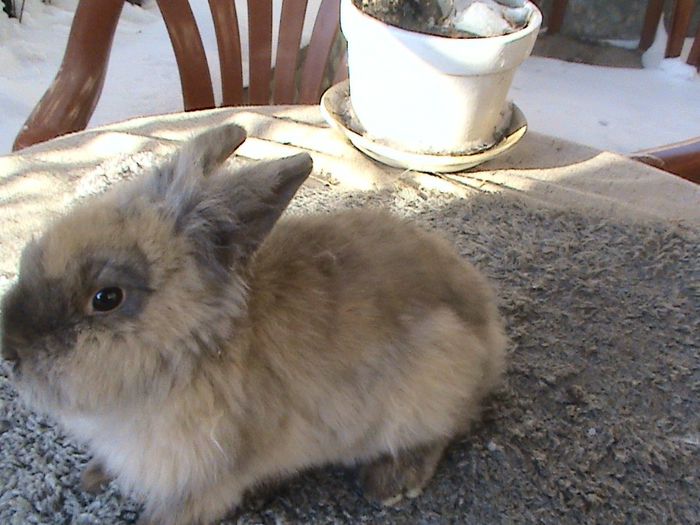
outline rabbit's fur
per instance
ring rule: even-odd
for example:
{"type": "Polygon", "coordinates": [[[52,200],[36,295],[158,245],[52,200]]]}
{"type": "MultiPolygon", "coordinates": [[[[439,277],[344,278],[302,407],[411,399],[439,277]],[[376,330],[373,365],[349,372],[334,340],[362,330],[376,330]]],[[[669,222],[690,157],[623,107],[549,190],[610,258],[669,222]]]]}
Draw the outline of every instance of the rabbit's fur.
{"type": "MultiPolygon", "coordinates": [[[[163,524],[209,523],[237,506],[246,488],[324,463],[365,464],[362,475],[368,493],[383,500],[406,492],[414,496],[431,476],[447,442],[477,417],[482,399],[496,385],[504,365],[505,337],[494,299],[484,278],[443,240],[381,212],[362,210],[277,220],[311,169],[311,158],[304,154],[231,173],[222,163],[246,137],[240,127],[226,126],[206,132],[185,145],[164,167],[80,205],[26,247],[20,265],[20,278],[3,300],[3,356],[14,364],[16,387],[30,404],[57,417],[72,433],[89,444],[101,466],[124,487],[145,499],[144,522],[163,524]],[[108,314],[94,311],[95,291],[116,285],[125,292],[121,306],[108,314]]],[[[93,463],[91,476],[101,469],[93,463]]]]}

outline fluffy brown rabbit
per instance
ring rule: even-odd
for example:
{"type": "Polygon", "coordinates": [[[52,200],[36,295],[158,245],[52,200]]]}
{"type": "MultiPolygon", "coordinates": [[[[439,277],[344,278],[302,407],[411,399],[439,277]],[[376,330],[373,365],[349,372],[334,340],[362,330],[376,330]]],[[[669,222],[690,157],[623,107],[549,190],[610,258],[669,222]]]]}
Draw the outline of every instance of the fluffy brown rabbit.
{"type": "Polygon", "coordinates": [[[448,441],[467,428],[478,415],[481,400],[496,385],[504,365],[505,337],[494,299],[485,279],[443,240],[383,213],[365,210],[278,219],[311,170],[312,161],[306,153],[232,172],[222,163],[246,137],[242,129],[231,125],[209,130],[189,142],[162,167],[79,205],[24,248],[18,281],[3,299],[2,356],[12,363],[16,386],[28,404],[57,418],[75,437],[88,443],[95,457],[84,477],[86,485],[98,485],[104,473],[145,501],[144,524],[208,524],[237,507],[246,489],[324,463],[361,464],[363,485],[369,496],[384,501],[403,495],[416,496],[431,477],[448,441]]]}

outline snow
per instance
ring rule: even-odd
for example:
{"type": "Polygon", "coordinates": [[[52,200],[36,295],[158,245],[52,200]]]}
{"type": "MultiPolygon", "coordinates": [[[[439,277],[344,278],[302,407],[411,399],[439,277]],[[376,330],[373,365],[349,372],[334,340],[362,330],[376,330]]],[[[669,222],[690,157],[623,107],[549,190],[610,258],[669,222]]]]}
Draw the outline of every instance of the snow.
{"type": "Polygon", "coordinates": [[[637,49],[639,43],[639,39],[603,39],[599,41],[604,44],[629,50],[633,50],[637,49]]]}
{"type": "MultiPolygon", "coordinates": [[[[625,153],[679,141],[700,135],[700,79],[694,71],[691,79],[673,75],[665,68],[646,70],[596,67],[531,56],[516,73],[510,95],[523,111],[532,130],[602,149],[625,153]]],[[[675,63],[677,59],[667,61],[675,63]]]]}
{"type": "MultiPolygon", "coordinates": [[[[530,57],[516,73],[510,95],[525,114],[532,130],[607,150],[627,153],[700,135],[700,75],[680,59],[662,59],[666,36],[661,30],[655,45],[645,56],[645,69],[639,70],[590,66],[537,57],[530,57]]],[[[88,127],[93,127],[137,116],[179,111],[183,108],[178,73],[168,36],[154,0],[145,0],[143,9],[126,3],[119,23],[103,93],[88,127]]],[[[50,5],[37,0],[26,0],[22,23],[0,14],[0,154],[9,152],[14,138],[33,108],[50,84],[60,64],[77,0],[52,0],[50,5]]],[[[217,100],[221,99],[218,64],[213,26],[206,0],[190,0],[206,48],[217,100]]],[[[245,19],[246,0],[236,0],[239,17],[245,19]]],[[[308,18],[305,24],[305,42],[309,37],[314,19],[308,18]]],[[[279,13],[282,0],[274,0],[275,11],[279,13]]],[[[245,56],[247,35],[242,31],[243,47],[245,56]]]]}
{"type": "Polygon", "coordinates": [[[500,0],[453,0],[452,5],[452,10],[443,24],[448,27],[473,35],[484,36],[496,36],[508,34],[521,28],[526,25],[534,8],[523,0],[510,1],[500,0]]]}

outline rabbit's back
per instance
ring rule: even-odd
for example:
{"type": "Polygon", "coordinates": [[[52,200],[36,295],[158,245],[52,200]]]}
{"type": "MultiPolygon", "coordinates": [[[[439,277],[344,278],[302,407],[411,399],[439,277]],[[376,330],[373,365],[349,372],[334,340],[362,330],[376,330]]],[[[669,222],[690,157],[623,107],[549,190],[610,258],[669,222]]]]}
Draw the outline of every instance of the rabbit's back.
{"type": "Polygon", "coordinates": [[[308,300],[315,310],[328,302],[335,304],[363,302],[369,310],[386,319],[443,305],[451,308],[466,323],[477,329],[497,317],[493,295],[487,282],[474,267],[458,255],[452,245],[439,236],[422,230],[385,212],[361,210],[352,210],[335,214],[288,218],[277,225],[256,255],[252,266],[256,286],[263,286],[255,294],[308,300]],[[322,302],[316,304],[314,295],[322,302]],[[308,299],[302,292],[310,293],[308,299]]]}
{"type": "Polygon", "coordinates": [[[310,414],[316,428],[332,428],[334,434],[357,456],[374,454],[383,441],[390,449],[457,433],[477,415],[480,400],[495,385],[502,370],[505,340],[494,300],[485,279],[440,237],[422,231],[385,213],[360,210],[320,216],[287,218],[277,225],[255,256],[250,269],[250,314],[255,336],[255,355],[279,380],[280,396],[286,397],[298,413],[310,414]]]}

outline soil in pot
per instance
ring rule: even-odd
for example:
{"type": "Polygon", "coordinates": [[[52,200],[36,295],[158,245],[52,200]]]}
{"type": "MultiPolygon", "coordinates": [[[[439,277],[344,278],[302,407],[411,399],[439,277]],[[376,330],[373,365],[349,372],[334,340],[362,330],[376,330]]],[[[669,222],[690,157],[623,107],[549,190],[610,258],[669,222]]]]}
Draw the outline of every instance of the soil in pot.
{"type": "Polygon", "coordinates": [[[532,11],[532,6],[525,0],[352,0],[355,6],[367,14],[388,24],[411,31],[443,36],[466,38],[499,36],[519,30],[526,25],[532,11]]]}
{"type": "Polygon", "coordinates": [[[355,6],[370,15],[388,24],[396,26],[406,30],[432,33],[445,19],[439,0],[353,0],[355,6]]]}

